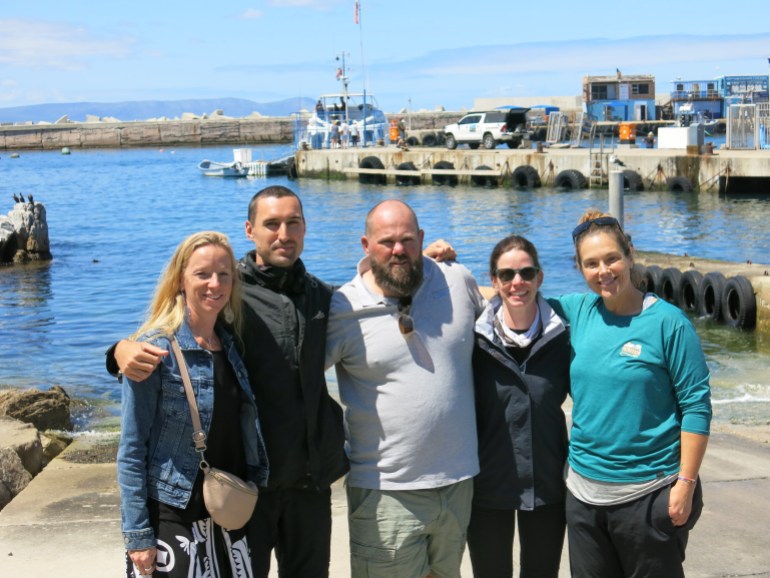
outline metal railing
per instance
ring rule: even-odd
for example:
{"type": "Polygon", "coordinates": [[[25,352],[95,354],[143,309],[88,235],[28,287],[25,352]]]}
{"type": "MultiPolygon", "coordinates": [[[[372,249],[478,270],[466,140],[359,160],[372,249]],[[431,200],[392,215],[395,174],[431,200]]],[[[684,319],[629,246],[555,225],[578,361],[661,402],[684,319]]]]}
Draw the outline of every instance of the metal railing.
{"type": "Polygon", "coordinates": [[[759,148],[764,149],[770,149],[770,103],[763,103],[757,104],[757,114],[758,120],[757,124],[758,130],[758,138],[759,148]]]}
{"type": "Polygon", "coordinates": [[[770,103],[761,103],[757,104],[743,104],[729,105],[727,117],[727,129],[726,148],[734,150],[747,150],[770,149],[770,103]]]}

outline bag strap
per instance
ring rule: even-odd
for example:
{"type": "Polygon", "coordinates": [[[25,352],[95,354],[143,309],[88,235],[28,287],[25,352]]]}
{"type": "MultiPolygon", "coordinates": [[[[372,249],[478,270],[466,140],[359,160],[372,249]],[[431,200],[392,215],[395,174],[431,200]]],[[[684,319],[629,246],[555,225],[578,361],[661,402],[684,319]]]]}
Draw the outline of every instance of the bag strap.
{"type": "Polygon", "coordinates": [[[174,336],[172,336],[171,341],[172,349],[177,361],[184,385],[186,395],[190,409],[193,426],[193,433],[192,437],[196,450],[201,454],[201,465],[205,462],[203,453],[206,449],[206,434],[202,427],[195,397],[186,364],[180,348],[174,336]]]}

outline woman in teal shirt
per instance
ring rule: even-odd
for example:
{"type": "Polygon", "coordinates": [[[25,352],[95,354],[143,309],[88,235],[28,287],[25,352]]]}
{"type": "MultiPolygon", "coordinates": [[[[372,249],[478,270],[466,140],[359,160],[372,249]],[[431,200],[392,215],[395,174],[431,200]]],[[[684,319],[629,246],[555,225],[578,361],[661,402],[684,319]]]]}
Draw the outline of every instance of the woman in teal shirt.
{"type": "Polygon", "coordinates": [[[682,566],[688,534],[698,518],[703,504],[698,473],[706,448],[711,417],[709,373],[697,334],[687,317],[678,309],[653,294],[641,292],[632,282],[633,252],[630,240],[615,218],[590,210],[573,232],[577,263],[592,293],[566,296],[550,301],[556,312],[570,323],[573,354],[570,370],[573,405],[567,483],[567,517],[571,567],[573,577],[685,577],[682,566]]]}

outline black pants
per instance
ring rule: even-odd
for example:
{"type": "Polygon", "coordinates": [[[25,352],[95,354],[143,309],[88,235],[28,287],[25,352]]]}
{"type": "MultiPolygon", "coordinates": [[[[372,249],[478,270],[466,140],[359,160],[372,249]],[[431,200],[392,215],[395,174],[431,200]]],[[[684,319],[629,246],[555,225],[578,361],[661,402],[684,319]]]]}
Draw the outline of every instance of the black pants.
{"type": "Polygon", "coordinates": [[[570,566],[573,578],[684,578],[683,564],[689,532],[700,516],[703,506],[701,485],[699,480],[694,493],[692,512],[686,524],[676,528],[670,520],[668,509],[670,490],[667,486],[631,502],[615,506],[594,506],[581,502],[568,492],[566,507],[568,527],[570,566]]]}
{"type": "Polygon", "coordinates": [[[513,546],[516,518],[519,524],[520,561],[520,578],[557,578],[558,574],[565,533],[565,520],[564,503],[540,506],[532,511],[494,510],[473,507],[467,533],[468,547],[472,565],[474,578],[513,578],[513,546]]]}
{"type": "Polygon", "coordinates": [[[270,553],[275,549],[279,578],[328,578],[329,572],[331,529],[331,490],[319,491],[312,489],[288,489],[260,493],[255,511],[248,525],[249,544],[251,549],[254,578],[267,578],[270,567],[270,553]]]}

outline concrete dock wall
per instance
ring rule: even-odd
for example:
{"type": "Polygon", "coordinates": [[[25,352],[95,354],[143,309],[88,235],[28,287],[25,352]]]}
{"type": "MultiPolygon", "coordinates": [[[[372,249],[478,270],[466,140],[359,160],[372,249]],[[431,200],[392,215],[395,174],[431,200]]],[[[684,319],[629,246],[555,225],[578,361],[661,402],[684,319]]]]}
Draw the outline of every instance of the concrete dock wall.
{"type": "Polygon", "coordinates": [[[770,335],[770,265],[749,262],[745,263],[737,263],[708,259],[704,259],[686,255],[678,256],[655,252],[637,251],[635,261],[642,266],[648,266],[655,265],[664,269],[670,267],[676,268],[683,273],[690,270],[697,271],[704,275],[711,272],[721,273],[727,279],[740,276],[744,277],[750,282],[753,289],[756,301],[756,331],[765,335],[770,335]]]}
{"type": "Polygon", "coordinates": [[[132,122],[72,123],[49,125],[0,126],[0,150],[50,150],[64,147],[75,148],[121,148],[192,145],[238,144],[249,145],[272,143],[291,143],[293,134],[293,119],[272,117],[255,119],[206,119],[132,122]]]}
{"type": "MultiPolygon", "coordinates": [[[[293,142],[294,117],[263,117],[234,119],[226,118],[113,122],[93,122],[81,123],[0,125],[0,150],[55,150],[63,147],[76,148],[119,148],[200,145],[249,145],[293,142]]],[[[396,114],[389,117],[397,121],[403,117],[415,129],[442,129],[447,124],[455,121],[463,114],[458,112],[431,112],[429,113],[396,114]]]]}
{"type": "MultiPolygon", "coordinates": [[[[606,179],[610,171],[619,168],[633,171],[639,175],[646,189],[658,188],[665,189],[671,178],[685,177],[696,190],[714,192],[736,177],[770,178],[770,151],[741,151],[719,150],[709,154],[682,150],[633,148],[593,149],[546,148],[540,153],[533,149],[481,149],[473,150],[462,148],[449,150],[444,147],[412,147],[408,150],[402,150],[394,146],[366,148],[298,151],[297,156],[297,169],[300,177],[321,178],[357,178],[356,171],[364,158],[374,156],[382,162],[386,176],[393,181],[398,165],[410,161],[419,170],[428,169],[441,161],[451,162],[459,172],[460,182],[469,182],[470,176],[461,174],[483,166],[491,168],[505,181],[518,166],[531,166],[537,171],[544,186],[553,185],[558,174],[565,170],[577,170],[594,186],[606,186],[606,179]],[[602,184],[590,182],[591,171],[598,171],[602,184]],[[610,162],[610,156],[617,157],[625,166],[619,167],[610,162]]],[[[429,174],[422,182],[431,183],[429,174]]]]}

